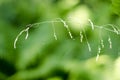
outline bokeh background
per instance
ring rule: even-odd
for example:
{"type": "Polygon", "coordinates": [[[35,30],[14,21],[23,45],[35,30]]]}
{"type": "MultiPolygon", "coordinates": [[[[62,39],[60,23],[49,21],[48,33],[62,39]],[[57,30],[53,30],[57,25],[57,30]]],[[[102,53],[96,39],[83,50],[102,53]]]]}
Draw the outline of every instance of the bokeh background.
{"type": "Polygon", "coordinates": [[[120,80],[120,56],[119,58],[120,52],[120,36],[115,33],[98,28],[94,30],[91,29],[91,26],[88,20],[90,18],[94,24],[100,26],[105,27],[109,29],[113,29],[108,25],[105,24],[111,24],[116,25],[119,30],[120,26],[120,1],[116,0],[110,1],[112,0],[0,0],[0,80],[120,80]],[[55,40],[53,34],[53,27],[52,23],[46,23],[37,25],[30,28],[29,32],[29,36],[26,41],[24,38],[26,34],[24,33],[20,36],[16,45],[17,47],[15,50],[13,46],[14,40],[21,30],[25,29],[27,24],[33,24],[37,22],[40,22],[56,20],[56,18],[61,18],[66,21],[73,36],[74,40],[70,38],[68,32],[62,23],[58,22],[54,23],[54,26],[58,40],[55,40]],[[84,29],[87,39],[90,44],[91,48],[91,52],[89,52],[87,42],[85,38],[83,38],[83,43],[80,42],[80,38],[79,31],[83,30],[84,29]],[[100,42],[101,38],[104,40],[104,44],[105,48],[102,48],[98,61],[96,61],[96,57],[98,52],[98,46],[100,46],[100,42]],[[109,48],[108,36],[111,38],[112,45],[112,49],[109,48]]]}

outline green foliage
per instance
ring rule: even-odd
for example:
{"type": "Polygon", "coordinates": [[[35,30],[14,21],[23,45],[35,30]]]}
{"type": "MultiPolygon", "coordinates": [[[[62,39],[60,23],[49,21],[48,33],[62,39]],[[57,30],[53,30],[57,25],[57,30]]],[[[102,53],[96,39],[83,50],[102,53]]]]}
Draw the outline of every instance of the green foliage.
{"type": "MultiPolygon", "coordinates": [[[[119,8],[119,0],[113,0],[112,4],[109,0],[52,0],[0,0],[0,80],[97,80],[119,80],[120,78],[118,74],[120,74],[119,71],[120,71],[119,66],[120,61],[119,57],[120,47],[119,48],[120,42],[120,35],[116,34],[115,30],[119,30],[119,26],[114,28],[107,24],[111,23],[117,25],[119,25],[120,20],[119,17],[113,16],[115,14],[111,12],[111,7],[113,3],[113,11],[118,14],[120,13],[119,8]],[[23,33],[19,38],[16,44],[17,48],[14,50],[14,41],[19,32],[26,28],[28,24],[32,24],[37,23],[38,21],[39,25],[33,25],[29,30],[29,35],[27,40],[25,40],[26,32],[23,33]],[[105,48],[101,48],[100,57],[96,63],[96,56],[99,51],[98,49],[101,45],[101,37],[104,41],[105,48]],[[64,24],[57,18],[61,18],[64,20],[69,22],[65,22],[68,25],[69,29],[65,28],[64,24]],[[87,18],[90,18],[95,26],[95,30],[92,30],[91,25],[88,21],[87,18]],[[83,37],[83,42],[80,42],[80,35],[79,31],[82,31],[83,37]],[[88,48],[87,39],[90,44],[91,48],[91,53],[88,48]],[[109,36],[112,44],[112,49],[109,48],[110,44],[110,40],[108,41],[109,36]],[[70,31],[74,39],[71,39],[68,31],[70,31]],[[54,27],[50,20],[59,21],[54,23],[54,27]],[[55,27],[55,31],[57,38],[55,41],[54,34],[54,29],[55,27]],[[112,30],[113,32],[107,30],[106,32],[105,28],[112,30]],[[96,25],[104,25],[102,29],[101,27],[96,25]],[[78,19],[75,21],[74,17],[78,19]],[[86,34],[86,41],[84,33],[86,34]],[[72,16],[74,18],[68,18],[72,16]]],[[[120,31],[117,32],[120,33],[120,31]]]]}
{"type": "Polygon", "coordinates": [[[116,14],[120,16],[120,0],[112,0],[113,10],[116,14]]]}

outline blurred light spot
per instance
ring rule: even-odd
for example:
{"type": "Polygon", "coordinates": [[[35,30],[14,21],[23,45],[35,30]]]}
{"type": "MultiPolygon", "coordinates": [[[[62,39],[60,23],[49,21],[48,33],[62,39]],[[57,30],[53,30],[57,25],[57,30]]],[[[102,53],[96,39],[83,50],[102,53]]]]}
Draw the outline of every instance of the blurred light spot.
{"type": "Polygon", "coordinates": [[[68,17],[67,17],[70,22],[70,23],[72,26],[73,27],[77,30],[79,30],[85,26],[85,24],[89,23],[88,22],[89,16],[89,11],[87,7],[85,6],[80,6],[78,7],[72,11],[68,14],[68,17]]]}
{"type": "Polygon", "coordinates": [[[120,75],[119,77],[120,73],[120,56],[115,62],[115,69],[114,67],[115,70],[114,71],[116,80],[120,80],[120,75]]]}

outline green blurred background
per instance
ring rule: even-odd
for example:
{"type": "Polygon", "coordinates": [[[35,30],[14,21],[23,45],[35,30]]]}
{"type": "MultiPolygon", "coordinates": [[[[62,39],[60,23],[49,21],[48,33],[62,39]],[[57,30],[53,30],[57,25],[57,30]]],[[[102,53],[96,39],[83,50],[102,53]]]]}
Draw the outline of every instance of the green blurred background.
{"type": "MultiPolygon", "coordinates": [[[[90,18],[94,24],[99,26],[102,25],[111,24],[116,25],[119,29],[120,21],[120,1],[116,0],[110,1],[112,0],[0,0],[0,80],[120,80],[120,57],[119,59],[120,51],[120,35],[98,28],[94,28],[96,29],[92,31],[90,23],[86,20],[90,18]],[[71,39],[67,31],[62,23],[54,23],[56,33],[58,40],[54,40],[53,32],[52,23],[46,23],[35,26],[29,29],[29,36],[27,40],[24,40],[25,34],[26,33],[22,34],[18,40],[16,49],[14,49],[13,44],[16,37],[20,31],[26,28],[26,25],[31,24],[38,22],[49,21],[56,20],[56,18],[61,18],[64,20],[68,21],[69,28],[75,40],[71,39]],[[85,38],[81,44],[80,39],[79,30],[85,29],[86,36],[91,47],[92,52],[89,52],[87,44],[85,38]],[[100,41],[101,37],[104,41],[105,48],[102,49],[100,55],[99,59],[96,63],[96,56],[98,52],[98,46],[100,46],[100,41]],[[108,37],[110,36],[112,43],[112,49],[109,48],[108,37]]],[[[105,26],[109,29],[111,29],[109,25],[105,26]]]]}

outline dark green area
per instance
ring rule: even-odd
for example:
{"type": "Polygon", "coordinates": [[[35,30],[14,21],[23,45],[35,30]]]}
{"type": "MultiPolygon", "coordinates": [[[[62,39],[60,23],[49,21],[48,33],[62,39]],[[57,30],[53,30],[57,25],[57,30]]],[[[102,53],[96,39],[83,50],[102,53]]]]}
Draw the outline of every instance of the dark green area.
{"type": "Polygon", "coordinates": [[[120,25],[120,0],[64,0],[0,0],[0,80],[120,80],[120,57],[119,59],[120,52],[120,29],[119,31],[120,25]],[[36,25],[29,29],[29,36],[27,40],[23,39],[26,35],[24,32],[19,38],[16,45],[17,49],[14,49],[14,41],[19,32],[26,28],[28,24],[35,24],[33,23],[41,23],[42,24],[36,25]],[[67,30],[62,22],[55,22],[54,25],[55,30],[58,40],[55,40],[53,26],[51,22],[42,23],[42,22],[46,21],[59,20],[58,17],[66,21],[70,21],[71,22],[66,22],[69,26],[69,28],[74,39],[71,39],[67,30]],[[96,62],[96,58],[98,51],[98,47],[101,47],[100,40],[103,39],[105,47],[101,49],[100,57],[96,62]],[[89,18],[92,20],[93,24],[99,26],[92,31],[91,26],[87,19],[89,18]],[[86,32],[83,35],[83,43],[80,42],[80,35],[79,31],[86,32]],[[86,37],[91,47],[91,52],[89,52],[87,42],[85,38],[86,37]],[[110,36],[112,44],[112,49],[109,48],[110,45],[108,39],[110,36]],[[115,27],[119,34],[116,34],[115,30],[111,26],[106,24],[111,24],[115,27]],[[113,32],[107,31],[103,28],[111,29],[113,32]],[[73,19],[77,17],[77,22],[73,19]],[[101,29],[100,26],[104,27],[101,29]],[[82,24],[82,28],[80,28],[81,26],[82,24]],[[73,17],[72,18],[67,17],[73,17]]]}

